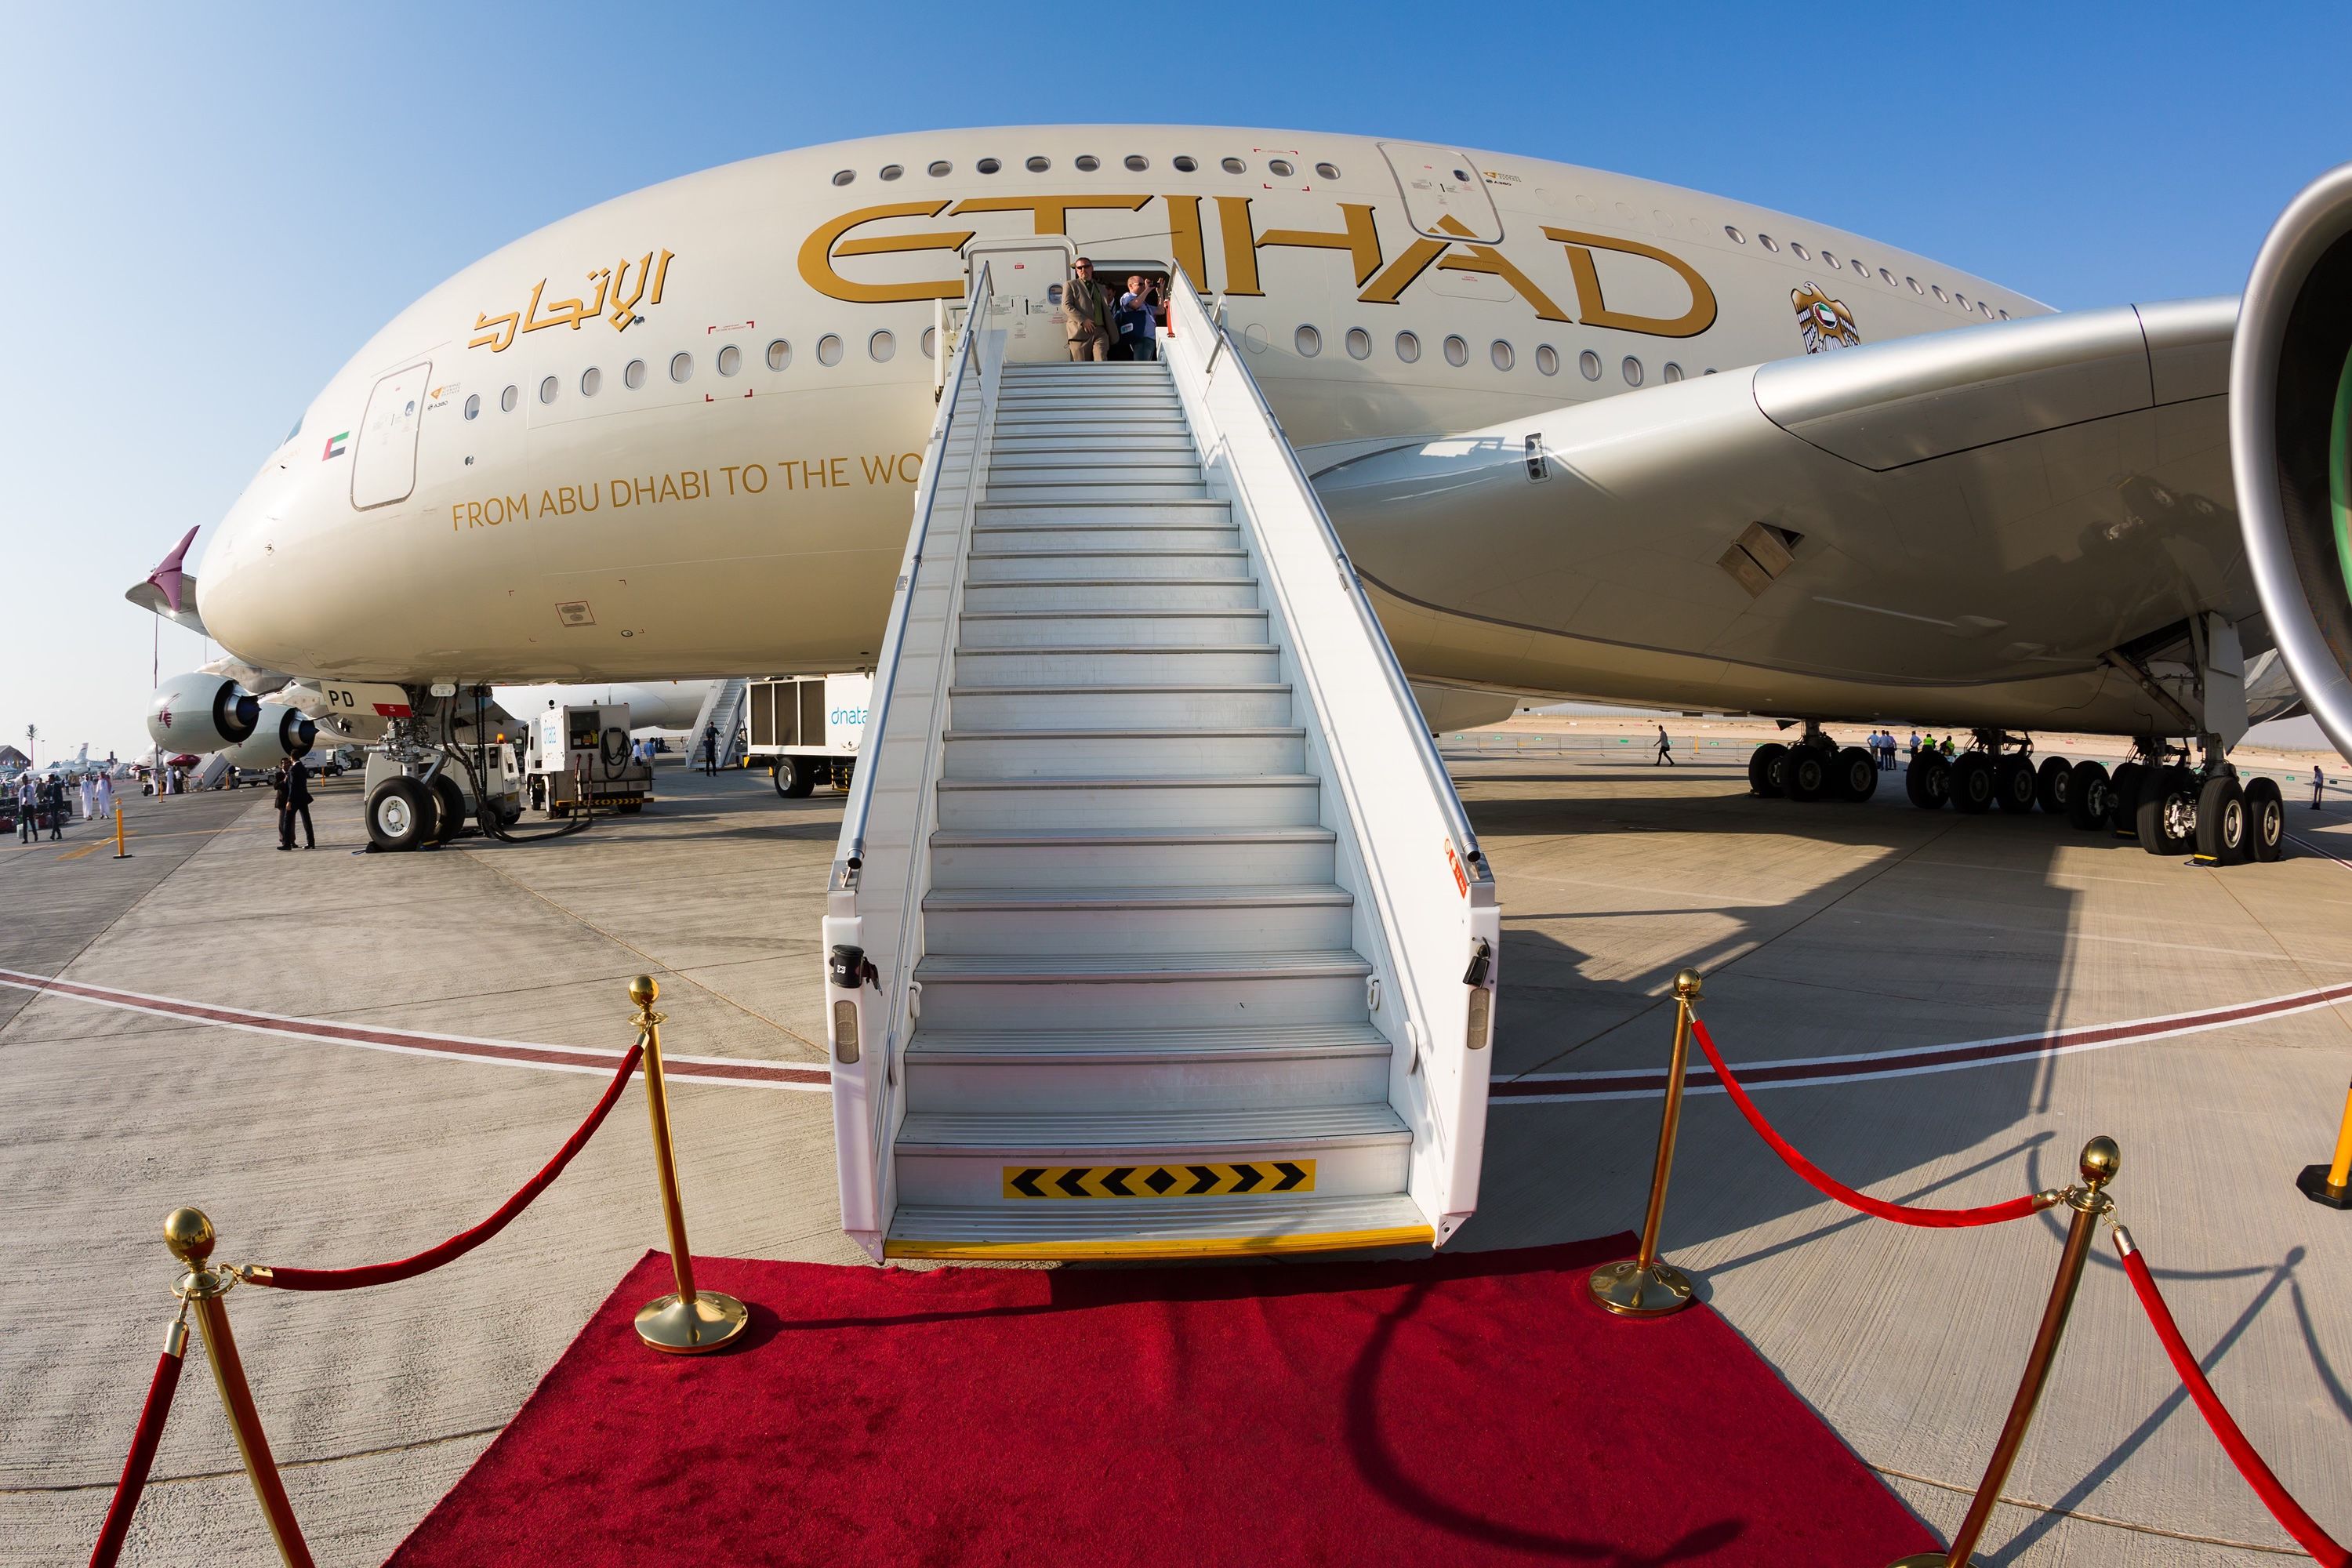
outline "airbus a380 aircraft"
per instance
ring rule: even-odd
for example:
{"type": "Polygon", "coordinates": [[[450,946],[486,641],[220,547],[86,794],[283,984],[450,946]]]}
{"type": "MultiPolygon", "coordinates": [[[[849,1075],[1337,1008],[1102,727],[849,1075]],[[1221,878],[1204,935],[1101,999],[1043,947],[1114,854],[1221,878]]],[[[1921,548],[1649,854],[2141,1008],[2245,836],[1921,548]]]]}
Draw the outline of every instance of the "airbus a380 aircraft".
{"type": "MultiPolygon", "coordinates": [[[[2249,722],[2248,664],[2283,642],[2300,688],[2339,743],[2352,734],[2352,607],[2328,533],[2326,437],[2347,328],[2296,310],[2301,272],[2258,305],[2309,388],[2243,416],[2258,448],[2297,451],[2275,549],[2247,550],[2232,490],[2229,393],[2235,300],[2063,314],[1947,265],[1813,222],[1668,185],[1507,154],[1316,133],[1152,126],[1062,126],[905,134],[780,153],[667,182],[558,222],[466,268],[398,315],[328,384],[214,533],[199,590],[205,624],[244,661],[321,679],[398,684],[423,712],[432,684],[702,676],[868,666],[879,644],[932,412],[938,302],[961,298],[973,244],[1064,236],[1108,277],[1180,268],[1213,297],[1363,573],[1406,669],[1436,684],[1773,715],[1804,722],[1803,742],[1758,754],[1760,793],[1837,794],[1843,772],[1822,722],[1925,722],[1978,731],[1980,749],[1915,785],[1921,805],[2070,808],[2084,826],[2116,815],[2154,848],[2175,848],[2229,796],[2242,847],[2275,852],[2275,795],[2248,819],[2221,756],[2249,722]],[[2041,727],[2138,737],[2151,766],[2133,781],[2032,760],[2018,733],[2041,727]]],[[[243,708],[233,683],[192,676],[166,684],[155,705],[235,731],[243,708]]],[[[2340,198],[2305,214],[2325,230],[2340,198]]]]}

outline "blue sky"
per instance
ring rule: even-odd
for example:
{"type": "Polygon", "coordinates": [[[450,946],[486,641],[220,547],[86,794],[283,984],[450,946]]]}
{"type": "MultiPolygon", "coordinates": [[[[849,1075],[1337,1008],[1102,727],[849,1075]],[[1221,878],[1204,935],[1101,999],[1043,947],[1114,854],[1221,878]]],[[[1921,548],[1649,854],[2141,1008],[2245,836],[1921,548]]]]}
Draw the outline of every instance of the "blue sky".
{"type": "MultiPolygon", "coordinates": [[[[1170,121],[1375,133],[1549,157],[1637,174],[1795,212],[1930,255],[2068,308],[2237,290],[2267,224],[2305,180],[2352,154],[2344,89],[2352,7],[1974,6],[1275,5],[1131,7],[1161,21],[1076,43],[1066,6],[733,6],[16,7],[0,74],[0,226],[15,296],[0,416],[6,474],[5,622],[16,656],[0,661],[0,738],[139,751],[150,669],[150,621],[119,597],[189,525],[215,521],[326,376],[391,314],[446,274],[543,222],[665,177],[781,148],[905,129],[1041,121],[1170,121]]],[[[173,628],[162,638],[164,674],[202,659],[199,639],[173,628]]]]}

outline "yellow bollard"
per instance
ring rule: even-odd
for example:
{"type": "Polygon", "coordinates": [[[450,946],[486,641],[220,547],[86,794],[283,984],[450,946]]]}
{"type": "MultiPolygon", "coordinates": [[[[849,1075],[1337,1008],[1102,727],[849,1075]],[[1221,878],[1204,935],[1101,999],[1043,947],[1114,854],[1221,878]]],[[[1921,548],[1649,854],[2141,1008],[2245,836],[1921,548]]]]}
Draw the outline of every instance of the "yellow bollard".
{"type": "Polygon", "coordinates": [[[2116,1142],[2103,1134],[2086,1143],[2078,1161],[2083,1184],[2066,1190],[2063,1200],[2074,1211],[2050,1296],[2010,1412],[1970,1507],[1947,1552],[1912,1554],[1896,1561],[1890,1568],[1977,1568],[1970,1553],[1986,1528],[2041,1397],[2076,1293],[2098,1220],[2114,1210],[2114,1202],[2101,1190],[2118,1173],[2120,1155],[2116,1142]]]}
{"type": "Polygon", "coordinates": [[[2352,1091],[2348,1093],[2331,1163],[2325,1165],[2312,1165],[2303,1169],[2296,1184],[2313,1201],[2338,1210],[2352,1210],[2352,1091]]]}
{"type": "Polygon", "coordinates": [[[194,1310],[205,1352],[243,1462],[282,1561],[292,1568],[312,1568],[312,1563],[267,1441],[230,1329],[224,1297],[236,1280],[233,1272],[211,1268],[206,1262],[215,1245],[215,1232],[207,1216],[200,1210],[185,1207],[173,1211],[164,1221],[166,1247],[187,1268],[173,1292],[194,1310]]]}
{"type": "Polygon", "coordinates": [[[123,810],[119,799],[115,804],[113,812],[115,830],[115,858],[130,858],[125,847],[125,828],[123,810]]]}
{"type": "Polygon", "coordinates": [[[1675,977],[1676,1013],[1667,1084],[1649,1198],[1636,1258],[1602,1266],[1588,1279],[1594,1300],[1612,1313],[1635,1318],[1663,1316],[1684,1309],[1693,1300],[1693,1287],[1687,1276],[1658,1258],[1658,1240],[1679,1125],[1690,1043],[1694,1004],[1701,996],[1702,980],[1696,969],[1685,968],[1675,977]]]}
{"type": "Polygon", "coordinates": [[[635,1022],[645,1041],[643,1069],[653,1145],[677,1290],[647,1304],[635,1317],[635,1329],[644,1343],[660,1352],[683,1354],[701,1353],[720,1348],[738,1338],[749,1322],[746,1304],[729,1295],[696,1289],[671,1139],[658,1027],[667,1016],[652,1008],[659,988],[652,976],[639,975],[632,982],[629,994],[637,1009],[635,1022]]]}

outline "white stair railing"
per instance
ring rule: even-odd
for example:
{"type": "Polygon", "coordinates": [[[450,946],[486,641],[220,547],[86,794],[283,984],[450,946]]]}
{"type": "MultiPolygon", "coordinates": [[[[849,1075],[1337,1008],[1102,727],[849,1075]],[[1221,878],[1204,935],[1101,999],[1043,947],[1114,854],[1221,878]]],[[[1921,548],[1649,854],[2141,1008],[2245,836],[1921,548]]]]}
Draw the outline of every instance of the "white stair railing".
{"type": "Polygon", "coordinates": [[[982,327],[993,291],[985,264],[972,283],[966,329],[948,346],[939,408],[926,449],[910,529],[877,668],[865,740],[845,811],[823,924],[827,958],[827,1026],[844,1228],[878,1260],[894,1205],[893,1143],[905,1110],[900,1058],[919,998],[911,976],[922,951],[921,904],[929,889],[929,853],[967,552],[1004,351],[1004,332],[982,327]],[[872,984],[837,984],[830,955],[841,946],[859,949],[876,974],[872,984]]]}
{"type": "Polygon", "coordinates": [[[1390,1102],[1415,1135],[1410,1191],[1443,1244],[1475,1207],[1485,1132],[1495,991],[1499,962],[1499,913],[1490,871],[1406,679],[1342,544],[1235,344],[1179,270],[1165,353],[1200,450],[1210,493],[1231,500],[1261,581],[1287,681],[1307,700],[1310,754],[1324,778],[1323,823],[1339,834],[1340,883],[1356,895],[1358,952],[1373,965],[1378,994],[1371,1019],[1393,1045],[1390,1102]]]}

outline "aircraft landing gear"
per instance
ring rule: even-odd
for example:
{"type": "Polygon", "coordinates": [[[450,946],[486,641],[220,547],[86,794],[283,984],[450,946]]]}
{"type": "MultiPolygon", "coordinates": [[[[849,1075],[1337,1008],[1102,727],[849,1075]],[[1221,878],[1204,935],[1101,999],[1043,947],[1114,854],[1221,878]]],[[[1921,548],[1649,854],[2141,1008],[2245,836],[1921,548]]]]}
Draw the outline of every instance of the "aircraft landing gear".
{"type": "Polygon", "coordinates": [[[1906,795],[1913,805],[1928,810],[1938,810],[1952,798],[1952,763],[1934,749],[1923,749],[1911,759],[1906,779],[1906,795]]]}
{"type": "Polygon", "coordinates": [[[2087,761],[2074,764],[2070,771],[2064,809],[2070,824],[2077,831],[2089,832],[2110,826],[2114,806],[2114,792],[2106,768],[2097,762],[2087,761]]]}
{"type": "Polygon", "coordinates": [[[2035,774],[2034,799],[2048,815],[2072,816],[2070,802],[2076,769],[2062,758],[2053,756],[2044,759],[2035,774]]]}
{"type": "Polygon", "coordinates": [[[440,812],[437,793],[413,777],[396,777],[383,781],[371,794],[366,803],[366,823],[371,843],[381,851],[403,851],[419,848],[436,839],[440,812]]]}
{"type": "Polygon", "coordinates": [[[1848,746],[1836,752],[1832,772],[1833,790],[1838,799],[1853,804],[1865,803],[1874,796],[1879,783],[1879,764],[1871,751],[1861,747],[1848,746]]]}
{"type": "Polygon", "coordinates": [[[2247,817],[2247,846],[2253,860],[2265,863],[2278,860],[2283,850],[2284,810],[2282,794],[2276,781],[2267,778],[2257,778],[2245,784],[2243,794],[2247,817]]]}
{"type": "Polygon", "coordinates": [[[1759,797],[1783,796],[1801,801],[1829,799],[1858,804],[1873,798],[1878,785],[1878,761],[1870,750],[1856,746],[1841,747],[1809,721],[1802,737],[1792,742],[1768,742],[1757,747],[1748,763],[1750,794],[1759,797]]]}

